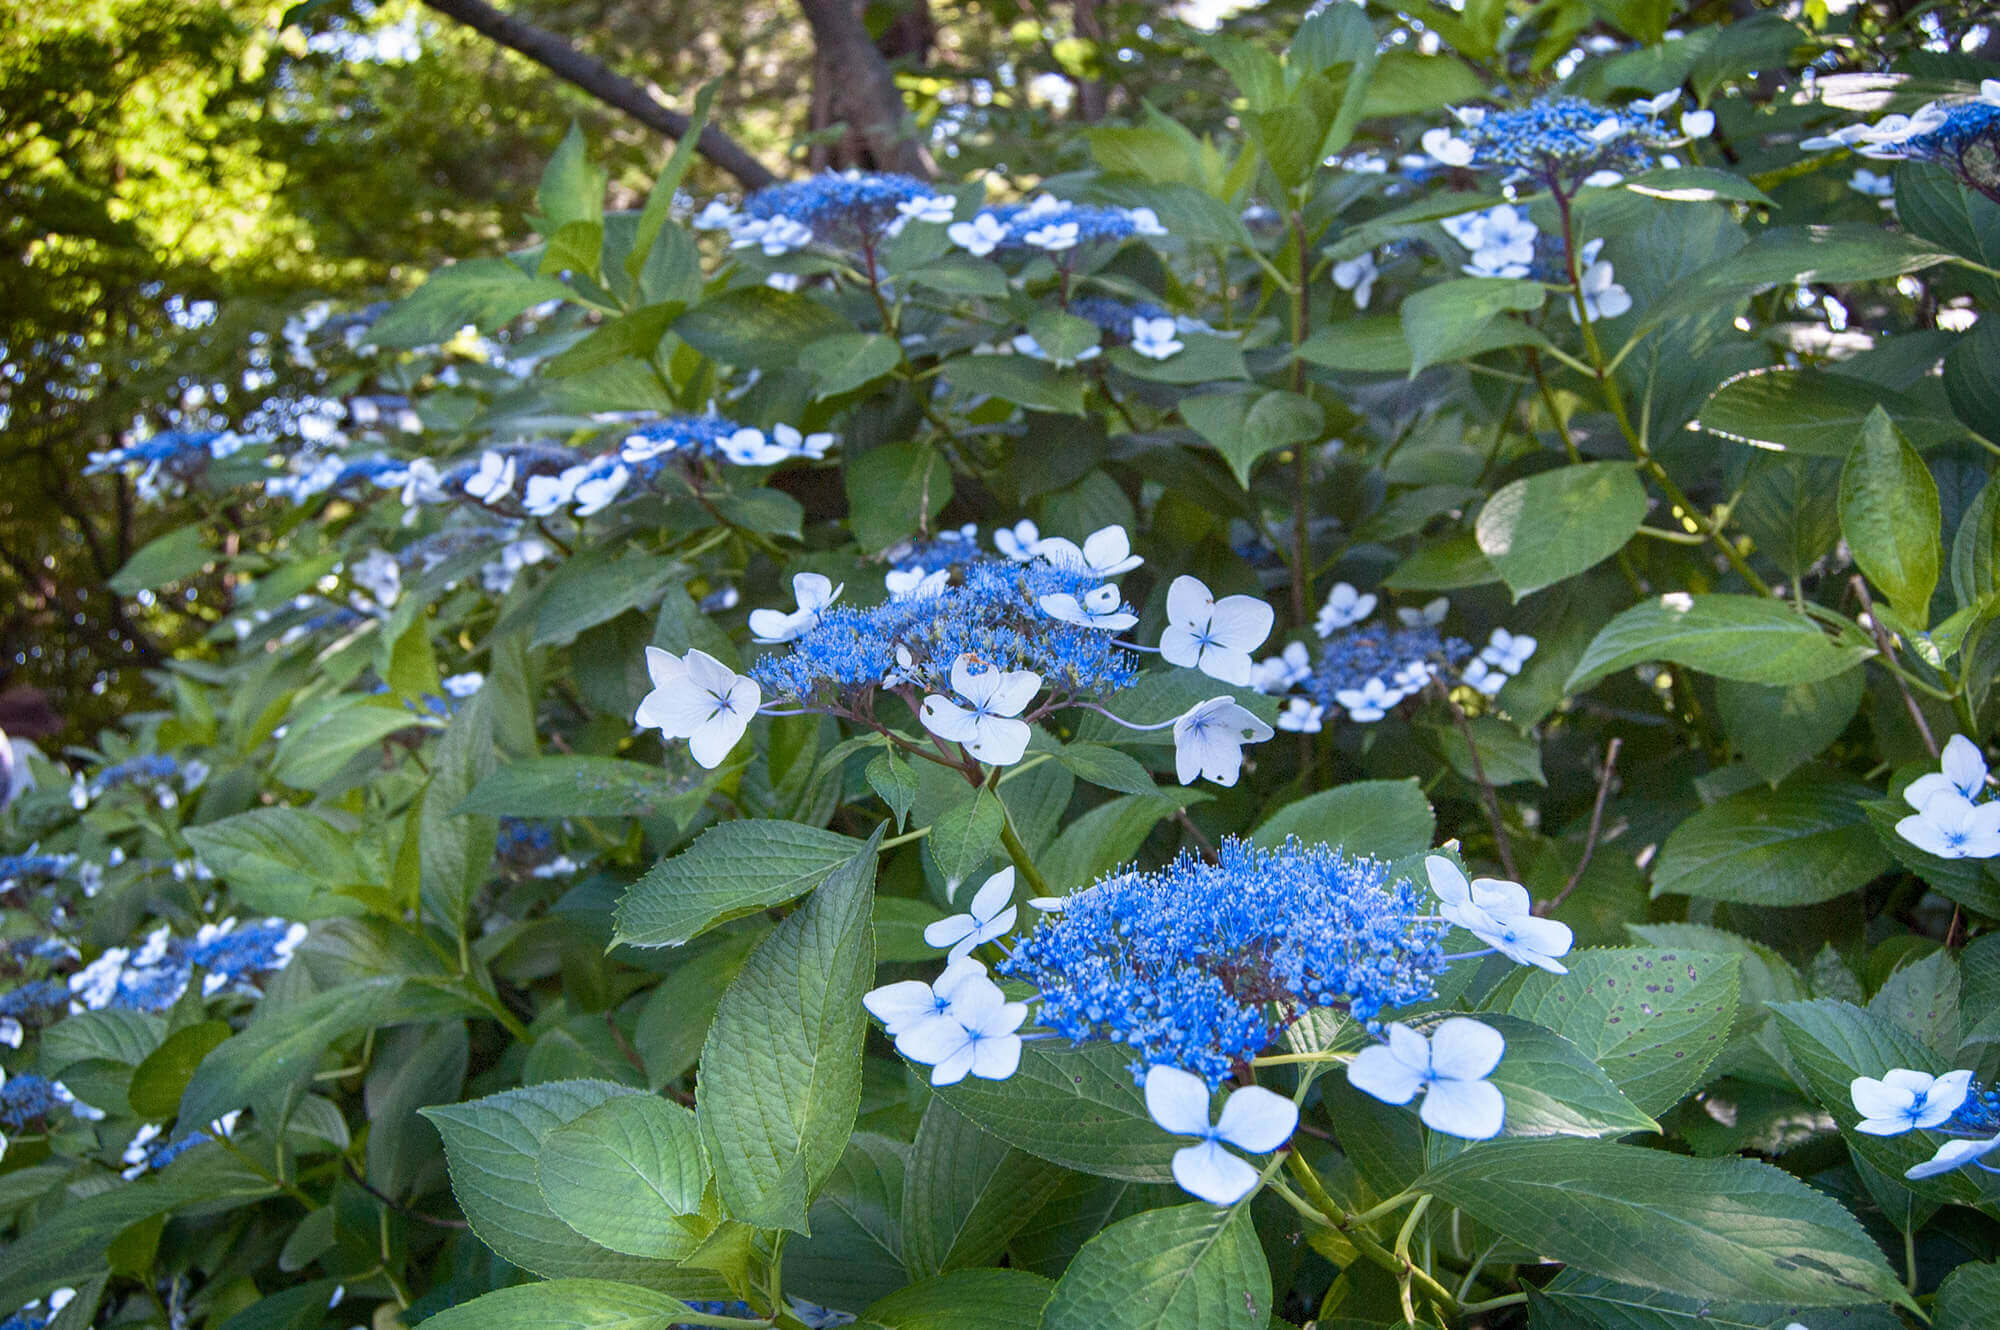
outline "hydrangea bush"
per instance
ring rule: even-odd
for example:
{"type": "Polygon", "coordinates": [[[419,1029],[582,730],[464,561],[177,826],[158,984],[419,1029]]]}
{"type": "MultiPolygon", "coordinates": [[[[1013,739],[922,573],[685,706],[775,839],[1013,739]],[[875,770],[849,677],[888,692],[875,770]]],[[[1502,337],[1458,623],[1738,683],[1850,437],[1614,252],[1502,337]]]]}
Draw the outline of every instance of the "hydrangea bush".
{"type": "Polygon", "coordinates": [[[1235,88],[1239,136],[1202,140],[1158,114],[1081,133],[1067,171],[1032,184],[825,174],[735,199],[689,199],[677,150],[642,211],[614,213],[575,133],[545,174],[532,247],[448,266],[393,306],[301,316],[278,349],[310,387],[228,411],[220,393],[92,458],[186,520],[118,575],[141,607],[196,586],[229,597],[201,652],[158,672],[158,705],[85,750],[2,745],[0,1295],[11,1328],[583,1325],[1178,1330],[1391,1326],[1614,1329],[1989,1326],[2000,1287],[2000,807],[1989,773],[2000,555],[1998,85],[1944,9],[1887,32],[1823,5],[1670,31],[1671,7],[1470,3],[1445,10],[1329,5],[1275,49],[1224,36],[1208,48],[1235,88]]]}

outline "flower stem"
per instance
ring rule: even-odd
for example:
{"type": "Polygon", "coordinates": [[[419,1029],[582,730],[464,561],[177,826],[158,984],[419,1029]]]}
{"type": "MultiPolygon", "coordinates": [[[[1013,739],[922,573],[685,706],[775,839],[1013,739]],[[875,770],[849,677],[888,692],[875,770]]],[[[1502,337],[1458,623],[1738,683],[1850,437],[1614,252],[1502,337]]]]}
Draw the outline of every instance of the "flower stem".
{"type": "Polygon", "coordinates": [[[1036,896],[1045,897],[1056,894],[1038,870],[1024,845],[1021,841],[1003,804],[1002,808],[1003,818],[1001,829],[1002,844],[1016,869],[1036,896]]]}

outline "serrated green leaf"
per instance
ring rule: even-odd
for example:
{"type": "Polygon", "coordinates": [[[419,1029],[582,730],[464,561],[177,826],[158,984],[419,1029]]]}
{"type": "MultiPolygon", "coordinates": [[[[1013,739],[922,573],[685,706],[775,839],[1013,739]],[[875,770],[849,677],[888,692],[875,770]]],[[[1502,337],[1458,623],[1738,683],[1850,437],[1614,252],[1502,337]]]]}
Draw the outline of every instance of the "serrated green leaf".
{"type": "Polygon", "coordinates": [[[1040,1323],[1042,1330],[1268,1330],[1272,1313],[1271,1271],[1257,1239],[1248,1205],[1221,1207],[1200,1203],[1149,1211],[1118,1221],[1085,1244],[1050,1296],[1040,1323]]]}
{"type": "Polygon", "coordinates": [[[1544,1257],[1608,1279],[1672,1292],[1717,1298],[1844,1306],[1888,1301],[1908,1305],[1909,1294],[1860,1225],[1836,1201],[1772,1166],[1740,1159],[1701,1160],[1594,1139],[1486,1141],[1429,1170],[1417,1185],[1544,1257]]]}
{"type": "Polygon", "coordinates": [[[586,1238],[615,1252],[663,1260],[680,1260],[692,1253],[711,1225],[701,1222],[702,1194],[708,1179],[695,1114],[686,1108],[649,1095],[620,1095],[609,1099],[549,1133],[542,1141],[536,1176],[545,1202],[556,1216],[586,1238]]]}
{"type": "Polygon", "coordinates": [[[649,765],[613,758],[566,755],[543,756],[508,763],[480,781],[453,809],[453,813],[545,818],[572,816],[644,816],[658,812],[662,805],[685,793],[667,780],[665,771],[649,765]]]}
{"type": "Polygon", "coordinates": [[[838,1164],[860,1106],[865,1012],[860,1001],[874,980],[871,912],[877,855],[883,829],[879,826],[871,839],[831,873],[809,901],[785,920],[753,953],[723,998],[702,1050],[697,1087],[697,1114],[723,1206],[731,1217],[759,1227],[806,1231],[810,1200],[838,1164]]]}
{"type": "Polygon", "coordinates": [[[1661,1114],[1701,1084],[1706,1069],[1726,1043],[1738,1003],[1738,958],[1687,950],[1589,949],[1564,957],[1570,973],[1562,977],[1536,970],[1527,973],[1506,997],[1502,1010],[1543,1025],[1569,1039],[1602,1067],[1641,1111],[1661,1114]]]}
{"type": "Polygon", "coordinates": [[[1159,1130],[1146,1110],[1142,1091],[1132,1083],[1130,1049],[1102,1042],[1073,1049],[1045,1042],[1024,1044],[1019,1071],[1005,1081],[966,1080],[936,1092],[950,1105],[992,1135],[1044,1160],[1083,1172],[1141,1182],[1171,1182],[1170,1159],[1179,1145],[1159,1130]]]}
{"type": "Polygon", "coordinates": [[[1690,816],[1666,838],[1654,871],[1653,896],[1673,894],[1770,906],[1798,906],[1834,899],[1865,884],[1889,866],[1859,803],[1874,796],[1872,788],[1846,783],[1797,781],[1774,790],[1756,789],[1732,796],[1690,816]]]}
{"type": "Polygon", "coordinates": [[[911,1285],[870,1306],[862,1315],[864,1324],[885,1326],[890,1330],[1039,1330],[1041,1313],[1053,1288],[1051,1281],[1020,1269],[984,1269],[955,1270],[911,1285]]]}
{"type": "Polygon", "coordinates": [[[943,1099],[934,1096],[926,1109],[907,1163],[902,1201],[903,1258],[911,1276],[918,1279],[956,1268],[989,1264],[1000,1257],[1009,1239],[1054,1193],[1066,1171],[984,1131],[943,1099]]]}
{"type": "Polygon", "coordinates": [[[637,946],[678,946],[722,922],[787,902],[809,891],[862,849],[861,841],[792,822],[752,819],[722,823],[704,832],[687,850],[658,864],[629,889],[616,908],[614,941],[637,946]]]}
{"type": "Polygon", "coordinates": [[[1865,647],[1832,639],[1812,620],[1773,599],[1735,594],[1670,595],[1642,603],[1619,614],[1593,639],[1565,685],[1565,692],[1577,693],[1611,673],[1645,662],[1670,662],[1721,678],[1761,684],[1784,685],[1816,681],[1844,672],[1870,654],[1865,647]]]}
{"type": "Polygon", "coordinates": [[[1388,862],[1429,849],[1435,836],[1435,816],[1416,779],[1356,781],[1287,804],[1258,827],[1251,837],[1259,845],[1276,847],[1290,835],[1309,844],[1323,842],[1357,855],[1370,855],[1388,862]]]}
{"type": "Polygon", "coordinates": [[[1474,528],[1479,548],[1512,591],[1516,601],[1533,592],[1583,572],[1617,553],[1631,538],[1642,522],[1649,501],[1634,469],[1624,462],[1602,462],[1560,467],[1503,486],[1483,505],[1474,528]]]}
{"type": "Polygon", "coordinates": [[[1842,532],[1862,572],[1887,596],[1896,612],[1918,628],[1928,627],[1930,602],[1939,578],[1941,561],[1940,532],[1941,519],[1937,486],[1920,456],[1893,426],[1886,412],[1877,407],[1867,418],[1842,473],[1839,504],[1842,532]]]}

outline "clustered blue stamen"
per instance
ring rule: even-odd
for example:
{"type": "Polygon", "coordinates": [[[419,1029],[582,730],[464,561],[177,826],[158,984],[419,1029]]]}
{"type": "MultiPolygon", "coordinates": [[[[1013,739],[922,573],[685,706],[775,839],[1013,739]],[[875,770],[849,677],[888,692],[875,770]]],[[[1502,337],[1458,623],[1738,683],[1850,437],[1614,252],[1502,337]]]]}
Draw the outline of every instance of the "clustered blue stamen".
{"type": "Polygon", "coordinates": [[[0,1017],[22,1018],[38,1016],[43,1013],[65,1007],[69,997],[67,986],[57,980],[39,979],[20,986],[0,996],[0,1017]]]}
{"type": "Polygon", "coordinates": [[[1448,926],[1431,914],[1428,894],[1378,861],[1290,838],[1278,849],[1261,849],[1242,839],[1227,838],[1212,864],[1188,852],[1160,871],[1122,871],[1064,899],[1062,911],[1046,915],[999,967],[1000,973],[1040,988],[1038,1023],[1075,1041],[1110,1040],[1133,1048],[1135,1080],[1153,1066],[1172,1065],[1202,1076],[1215,1088],[1309,1009],[1333,1006],[1368,1024],[1382,1011],[1434,997],[1434,980],[1447,963],[1438,944],[1448,926]]]}
{"type": "Polygon", "coordinates": [[[1606,108],[1574,96],[1540,98],[1524,107],[1488,112],[1478,124],[1464,126],[1453,133],[1472,149],[1474,168],[1501,169],[1556,185],[1570,187],[1596,171],[1637,172],[1654,165],[1654,147],[1675,137],[1658,117],[1641,111],[1606,108]],[[1607,123],[1617,125],[1616,134],[1599,137],[1607,123]]]}
{"type": "Polygon", "coordinates": [[[1100,296],[1087,296],[1071,301],[1065,312],[1095,324],[1102,331],[1115,337],[1130,339],[1134,320],[1172,317],[1170,311],[1149,302],[1128,302],[1100,296]]]}
{"type": "Polygon", "coordinates": [[[622,437],[629,440],[644,440],[655,446],[662,445],[656,457],[638,458],[637,451],[651,451],[628,445],[624,456],[642,478],[650,476],[671,457],[711,460],[722,459],[721,442],[747,427],[731,419],[710,415],[673,415],[626,428],[622,437]]]}
{"type": "Polygon", "coordinates": [[[126,446],[92,454],[84,474],[93,474],[129,464],[140,463],[186,474],[196,473],[214,457],[227,455],[216,448],[219,441],[226,450],[235,437],[224,431],[167,430],[126,446]]]}
{"type": "Polygon", "coordinates": [[[29,882],[53,880],[66,874],[75,861],[74,856],[30,853],[0,856],[0,890],[6,890],[29,882]]]}
{"type": "Polygon", "coordinates": [[[985,556],[977,543],[977,526],[970,525],[956,530],[941,531],[935,539],[927,541],[912,540],[901,542],[885,551],[885,557],[892,568],[899,572],[921,571],[927,573],[952,568],[985,556]]]}
{"type": "Polygon", "coordinates": [[[962,655],[973,655],[992,668],[1035,671],[1053,695],[1066,699],[1102,699],[1129,685],[1138,674],[1138,655],[1116,643],[1113,633],[1058,621],[1040,610],[1039,598],[1059,593],[1080,598],[1103,581],[1093,573],[1040,560],[1016,563],[985,556],[957,565],[959,581],[941,594],[889,601],[867,609],[836,604],[786,650],[763,656],[749,671],[770,696],[810,707],[843,706],[893,673],[925,689],[945,689],[953,663],[962,655]],[[909,664],[899,662],[898,647],[908,654],[909,664]]]}
{"type": "Polygon", "coordinates": [[[936,196],[938,191],[924,182],[899,173],[825,173],[803,180],[766,187],[746,197],[741,213],[759,220],[787,219],[809,228],[816,242],[845,249],[869,248],[880,241],[899,217],[898,205],[936,196]]]}
{"type": "Polygon", "coordinates": [[[161,1011],[174,1004],[185,991],[197,967],[204,973],[204,997],[232,986],[246,984],[266,973],[284,968],[305,932],[303,926],[278,919],[270,919],[239,927],[233,922],[204,930],[193,939],[171,938],[163,925],[136,955],[117,949],[106,952],[70,980],[70,995],[92,1009],[108,1007],[142,1011],[161,1011]]]}
{"type": "Polygon", "coordinates": [[[1140,227],[1130,211],[1121,207],[1078,204],[1044,195],[1028,203],[1005,203],[984,208],[979,215],[988,216],[1005,231],[995,246],[999,249],[1037,249],[1026,240],[1029,234],[1053,225],[1075,224],[1079,245],[1097,242],[1120,242],[1140,233],[1140,227]]]}
{"type": "Polygon", "coordinates": [[[1394,683],[1396,676],[1416,664],[1429,665],[1441,660],[1455,669],[1472,655],[1472,648],[1460,638],[1442,636],[1433,626],[1391,627],[1379,622],[1335,631],[1326,640],[1307,686],[1316,702],[1331,709],[1338,705],[1336,696],[1340,691],[1364,689],[1370,679],[1380,679],[1386,686],[1394,683]]]}
{"type": "Polygon", "coordinates": [[[162,755],[146,755],[125,760],[102,769],[91,782],[93,792],[102,792],[130,783],[161,783],[172,779],[178,773],[179,765],[173,758],[162,755]]]}
{"type": "Polygon", "coordinates": [[[1983,1087],[1975,1083],[1969,1090],[1965,1099],[1947,1122],[1937,1130],[1980,1137],[1991,1137],[2000,1133],[2000,1087],[1988,1086],[1983,1087]]]}
{"type": "Polygon", "coordinates": [[[72,1100],[58,1083],[35,1073],[20,1073],[9,1077],[0,1088],[0,1126],[18,1130],[31,1122],[47,1118],[60,1110],[67,1111],[72,1100]]]}
{"type": "MultiPolygon", "coordinates": [[[[1941,126],[1903,141],[1895,155],[1908,159],[1935,162],[1952,169],[1971,186],[2000,201],[2000,104],[1981,100],[1941,106],[1946,118],[1941,126]]],[[[1870,155],[1887,156],[1892,154],[1878,152],[1870,155]]]]}

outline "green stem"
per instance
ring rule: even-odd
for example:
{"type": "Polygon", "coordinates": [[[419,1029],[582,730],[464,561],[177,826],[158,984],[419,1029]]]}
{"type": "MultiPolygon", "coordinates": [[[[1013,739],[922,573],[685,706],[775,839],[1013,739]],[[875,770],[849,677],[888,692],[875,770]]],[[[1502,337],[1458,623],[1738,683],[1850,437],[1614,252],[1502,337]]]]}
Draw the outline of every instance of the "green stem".
{"type": "Polygon", "coordinates": [[[1024,845],[1021,841],[1003,804],[1003,821],[1001,829],[1002,843],[1015,867],[1034,894],[1039,897],[1048,897],[1056,894],[1038,870],[1024,845]]]}
{"type": "Polygon", "coordinates": [[[895,837],[886,839],[879,845],[878,850],[886,850],[927,837],[932,832],[932,827],[927,825],[895,837]]]}
{"type": "Polygon", "coordinates": [[[1565,256],[1577,320],[1593,375],[1604,400],[1639,465],[1673,504],[1711,540],[1742,579],[1760,595],[1771,596],[1771,587],[1751,568],[1742,554],[1708,515],[1697,509],[1653,454],[1645,437],[1632,423],[1615,377],[1611,374],[1584,301],[1569,195],[1558,189],[1553,193],[1559,212],[1565,256]]]}

